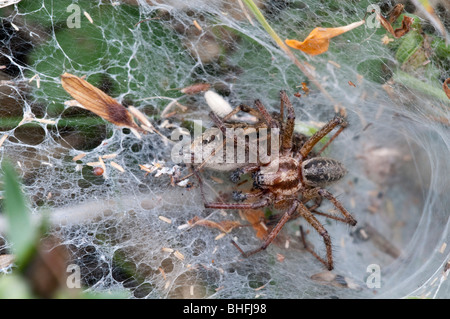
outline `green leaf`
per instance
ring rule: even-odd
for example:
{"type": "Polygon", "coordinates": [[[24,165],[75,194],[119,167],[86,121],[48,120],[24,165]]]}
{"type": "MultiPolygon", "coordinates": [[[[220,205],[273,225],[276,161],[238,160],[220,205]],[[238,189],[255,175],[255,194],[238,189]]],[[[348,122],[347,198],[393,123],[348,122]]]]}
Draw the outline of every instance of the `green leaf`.
{"type": "Polygon", "coordinates": [[[18,178],[14,168],[8,161],[3,161],[2,165],[4,188],[4,207],[7,220],[8,229],[7,230],[7,237],[12,245],[13,252],[15,256],[16,265],[20,268],[26,264],[35,249],[36,237],[36,228],[32,225],[31,216],[26,204],[26,201],[22,192],[18,178]]]}
{"type": "Polygon", "coordinates": [[[0,278],[0,299],[32,299],[33,296],[28,285],[24,278],[18,275],[10,274],[12,275],[5,275],[0,278]]]}
{"type": "Polygon", "coordinates": [[[418,32],[412,31],[411,31],[403,37],[403,38],[400,45],[397,50],[396,55],[396,59],[401,63],[408,61],[408,60],[418,49],[422,47],[423,39],[423,38],[418,32]]]}
{"type": "Polygon", "coordinates": [[[437,81],[432,82],[428,83],[424,82],[417,78],[399,70],[397,70],[392,77],[394,81],[403,85],[413,90],[427,94],[427,95],[438,99],[447,104],[449,100],[445,93],[442,89],[442,85],[437,81]]]}

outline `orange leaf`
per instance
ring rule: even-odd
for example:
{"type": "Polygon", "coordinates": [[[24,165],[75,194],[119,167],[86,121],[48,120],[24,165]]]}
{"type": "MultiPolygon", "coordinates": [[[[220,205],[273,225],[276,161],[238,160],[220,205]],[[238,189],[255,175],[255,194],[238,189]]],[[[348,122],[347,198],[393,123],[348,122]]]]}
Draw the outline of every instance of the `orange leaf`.
{"type": "Polygon", "coordinates": [[[291,47],[302,51],[308,54],[312,55],[316,55],[324,53],[328,50],[329,46],[330,39],[353,29],[361,25],[365,22],[364,20],[344,26],[335,28],[324,28],[318,27],[312,30],[312,31],[304,41],[300,42],[296,40],[291,40],[289,39],[285,40],[286,44],[291,47]]]}
{"type": "Polygon", "coordinates": [[[268,234],[268,229],[263,222],[265,217],[264,214],[263,210],[259,210],[249,209],[245,211],[243,215],[256,231],[256,236],[261,239],[265,239],[268,234]]]}
{"type": "Polygon", "coordinates": [[[61,78],[62,87],[77,101],[86,109],[92,112],[106,120],[118,126],[122,126],[135,129],[141,132],[146,132],[134,122],[133,118],[126,108],[108,95],[83,79],[72,74],[64,73],[61,78]]]}

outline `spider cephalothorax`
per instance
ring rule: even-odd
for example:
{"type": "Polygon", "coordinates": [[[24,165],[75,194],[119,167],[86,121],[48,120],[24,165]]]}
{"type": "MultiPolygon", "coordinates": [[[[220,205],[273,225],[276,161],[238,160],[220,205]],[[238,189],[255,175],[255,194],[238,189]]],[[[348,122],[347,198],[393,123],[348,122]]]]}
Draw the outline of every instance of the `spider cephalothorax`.
{"type": "MultiPolygon", "coordinates": [[[[298,217],[303,217],[323,238],[326,247],[327,259],[325,260],[320,257],[309,247],[304,246],[331,271],[333,264],[330,235],[314,215],[322,215],[355,226],[356,221],[337,199],[329,192],[324,187],[342,178],[347,172],[343,165],[335,159],[320,157],[320,153],[334,140],[347,125],[345,119],[337,115],[303,143],[300,147],[294,144],[294,133],[295,115],[293,107],[284,91],[281,91],[280,120],[274,120],[259,100],[255,101],[256,110],[251,111],[263,121],[267,127],[280,129],[280,145],[279,156],[266,163],[248,164],[239,168],[230,175],[233,182],[238,182],[243,174],[252,173],[254,191],[250,193],[234,192],[233,198],[244,203],[205,203],[205,208],[230,209],[255,209],[270,206],[286,210],[280,218],[260,247],[249,252],[244,252],[234,241],[233,243],[245,257],[249,256],[267,248],[281,230],[285,223],[291,219],[298,217]],[[330,200],[342,215],[342,217],[323,213],[317,211],[318,204],[308,207],[307,203],[312,200],[319,201],[324,198],[330,200]],[[313,147],[337,126],[341,126],[323,148],[313,155],[313,147]],[[284,123],[284,110],[285,106],[287,111],[287,118],[284,123]],[[252,197],[252,202],[244,202],[252,197]]],[[[224,126],[216,119],[217,126],[224,126]]]]}

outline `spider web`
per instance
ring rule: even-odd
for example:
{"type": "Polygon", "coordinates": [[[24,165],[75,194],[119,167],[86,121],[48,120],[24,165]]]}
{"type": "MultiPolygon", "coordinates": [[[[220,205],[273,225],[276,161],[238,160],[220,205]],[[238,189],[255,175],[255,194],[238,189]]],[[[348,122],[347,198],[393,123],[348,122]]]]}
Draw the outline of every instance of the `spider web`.
{"type": "MultiPolygon", "coordinates": [[[[333,39],[327,54],[311,57],[295,51],[299,60],[314,66],[314,76],[333,100],[323,95],[284,54],[254,18],[248,19],[238,1],[74,1],[79,10],[79,27],[70,28],[67,21],[74,11],[68,9],[72,1],[23,0],[17,4],[2,9],[0,70],[1,130],[5,139],[0,150],[1,159],[9,158],[18,167],[35,215],[46,209],[51,210],[52,231],[71,252],[72,262],[80,266],[83,284],[87,290],[99,291],[127,288],[133,298],[353,298],[426,296],[431,297],[448,297],[450,292],[443,269],[450,257],[449,250],[445,245],[449,235],[449,137],[449,102],[441,88],[444,79],[450,77],[448,47],[442,46],[444,40],[426,19],[418,17],[418,26],[404,38],[383,45],[386,30],[365,25],[333,39]],[[343,162],[349,171],[347,177],[329,189],[357,219],[358,225],[352,228],[330,220],[320,219],[332,237],[335,268],[332,273],[333,280],[324,282],[323,266],[303,248],[298,232],[300,224],[308,231],[307,239],[320,255],[324,256],[323,240],[301,219],[288,222],[279,238],[264,252],[244,260],[229,242],[233,237],[246,251],[262,244],[251,227],[235,229],[220,239],[218,230],[200,227],[185,228],[187,221],[197,216],[213,221],[242,220],[235,211],[205,210],[198,188],[172,187],[168,175],[148,174],[138,166],[163,161],[163,166],[171,169],[171,146],[154,133],[139,139],[128,130],[116,128],[87,111],[63,104],[71,97],[61,88],[60,77],[65,71],[82,77],[126,105],[132,105],[149,116],[159,131],[167,137],[177,127],[191,128],[196,119],[209,126],[208,107],[202,95],[182,95],[178,89],[196,83],[208,83],[234,107],[260,99],[269,110],[276,111],[279,105],[279,89],[286,90],[294,105],[298,121],[313,123],[327,122],[334,114],[334,101],[345,107],[350,125],[330,147],[328,155],[343,162]],[[374,264],[381,268],[381,288],[369,288],[366,284],[369,266],[374,264]],[[105,156],[106,176],[95,176],[89,163],[105,156]],[[174,99],[186,109],[172,103],[174,115],[164,118],[164,110],[174,99]],[[308,82],[309,94],[301,90],[301,82],[308,82]],[[123,173],[111,166],[111,160],[123,167],[123,173]],[[425,53],[429,63],[418,62],[425,53]]],[[[303,40],[314,27],[338,27],[362,20],[370,4],[378,5],[385,14],[393,7],[394,2],[348,1],[292,1],[258,1],[267,20],[281,37],[303,40]]],[[[229,194],[233,189],[226,173],[204,172],[207,199],[213,200],[216,193],[229,194]]],[[[438,14],[448,30],[448,7],[437,2],[438,14]]],[[[333,208],[328,202],[320,207],[325,213],[333,208]]],[[[406,12],[416,13],[413,6],[407,2],[406,12]]],[[[5,239],[0,251],[9,249],[5,239]]]]}

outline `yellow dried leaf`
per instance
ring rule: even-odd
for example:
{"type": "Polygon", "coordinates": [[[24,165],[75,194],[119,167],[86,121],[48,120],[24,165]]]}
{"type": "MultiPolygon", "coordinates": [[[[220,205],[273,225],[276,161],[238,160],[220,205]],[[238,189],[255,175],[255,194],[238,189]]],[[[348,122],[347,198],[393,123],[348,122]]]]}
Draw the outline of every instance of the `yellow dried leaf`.
{"type": "Polygon", "coordinates": [[[345,26],[334,28],[324,28],[318,27],[313,30],[303,42],[288,39],[284,41],[288,46],[302,51],[308,54],[312,55],[316,55],[324,53],[328,50],[329,46],[330,39],[353,29],[361,25],[366,21],[362,20],[345,26]]]}
{"type": "Polygon", "coordinates": [[[118,126],[126,127],[134,129],[140,132],[146,132],[134,122],[133,118],[126,108],[108,95],[83,79],[72,74],[64,73],[61,78],[62,87],[77,101],[86,109],[92,112],[106,120],[118,126]]]}

